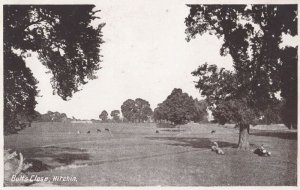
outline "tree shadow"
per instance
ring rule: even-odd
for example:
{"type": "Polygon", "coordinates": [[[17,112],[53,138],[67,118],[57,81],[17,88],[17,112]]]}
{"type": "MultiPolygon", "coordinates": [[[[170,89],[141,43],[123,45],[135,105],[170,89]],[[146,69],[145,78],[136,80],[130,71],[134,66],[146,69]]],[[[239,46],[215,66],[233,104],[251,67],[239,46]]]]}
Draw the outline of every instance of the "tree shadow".
{"type": "MultiPolygon", "coordinates": [[[[154,140],[167,141],[164,143],[169,145],[176,146],[180,146],[198,148],[211,148],[213,141],[212,141],[208,138],[197,138],[179,137],[144,137],[151,140],[154,140]]],[[[236,145],[235,143],[231,143],[222,141],[216,141],[221,148],[228,147],[235,147],[236,145]]]]}
{"type": "Polygon", "coordinates": [[[77,154],[63,153],[65,154],[60,154],[59,156],[54,159],[54,161],[56,161],[65,165],[69,165],[73,163],[74,161],[79,160],[89,160],[89,155],[87,154],[77,154]]]}
{"type": "Polygon", "coordinates": [[[258,136],[259,136],[276,137],[282,139],[293,140],[297,140],[297,132],[283,131],[275,131],[259,130],[251,130],[251,135],[258,136]]]}
{"type": "Polygon", "coordinates": [[[39,160],[35,159],[27,159],[23,162],[26,163],[30,163],[33,165],[25,171],[29,172],[35,172],[46,171],[54,168],[55,167],[46,164],[39,160]]]}
{"type": "Polygon", "coordinates": [[[173,132],[181,132],[186,130],[183,129],[163,129],[159,131],[173,132]]]}
{"type": "Polygon", "coordinates": [[[47,147],[40,147],[21,149],[17,151],[21,151],[25,158],[25,162],[30,163],[32,163],[33,166],[28,169],[27,171],[33,172],[37,172],[42,171],[53,169],[57,167],[70,165],[76,161],[83,160],[89,160],[90,158],[89,154],[86,153],[86,150],[82,149],[66,147],[62,147],[51,146],[47,147]]]}
{"type": "Polygon", "coordinates": [[[156,127],[159,128],[175,128],[176,126],[172,124],[168,123],[156,123],[156,127]]]}

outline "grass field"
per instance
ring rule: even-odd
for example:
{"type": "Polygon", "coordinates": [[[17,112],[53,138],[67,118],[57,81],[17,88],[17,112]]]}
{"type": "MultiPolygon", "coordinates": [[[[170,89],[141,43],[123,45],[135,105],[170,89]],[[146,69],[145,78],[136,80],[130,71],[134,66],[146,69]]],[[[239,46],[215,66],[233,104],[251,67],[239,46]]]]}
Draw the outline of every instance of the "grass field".
{"type": "Polygon", "coordinates": [[[235,186],[253,185],[258,186],[297,186],[297,131],[289,131],[282,127],[274,126],[272,131],[270,126],[261,126],[251,129],[250,141],[252,150],[262,144],[273,153],[271,157],[261,157],[249,152],[236,151],[236,144],[238,140],[238,130],[230,126],[219,126],[215,124],[191,124],[180,126],[180,130],[173,130],[169,128],[157,128],[154,123],[134,124],[101,124],[41,123],[36,123],[17,134],[3,137],[5,148],[11,148],[21,151],[26,159],[35,165],[30,170],[30,174],[37,174],[41,176],[73,176],[77,177],[77,182],[52,182],[57,185],[76,186],[152,186],[160,185],[167,186],[235,186]],[[210,150],[212,141],[218,141],[226,155],[217,155],[210,150]],[[112,133],[103,130],[108,127],[112,133]],[[95,129],[101,129],[101,133],[97,133],[95,129]],[[216,130],[216,134],[211,134],[211,130],[216,130]],[[77,134],[78,129],[82,134],[77,134]],[[90,129],[91,135],[87,133],[90,129]],[[154,132],[159,129],[159,133],[154,132]]]}

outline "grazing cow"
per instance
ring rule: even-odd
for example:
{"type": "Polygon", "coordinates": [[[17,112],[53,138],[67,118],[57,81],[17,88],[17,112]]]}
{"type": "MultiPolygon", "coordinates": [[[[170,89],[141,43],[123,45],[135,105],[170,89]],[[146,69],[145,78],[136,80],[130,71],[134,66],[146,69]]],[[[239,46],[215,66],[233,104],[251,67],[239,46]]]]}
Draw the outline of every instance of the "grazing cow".
{"type": "Polygon", "coordinates": [[[90,134],[90,131],[88,131],[87,134],[90,134]]]}
{"type": "Polygon", "coordinates": [[[99,129],[97,129],[97,133],[100,132],[102,131],[99,129]]]}
{"type": "Polygon", "coordinates": [[[158,129],[157,131],[156,129],[156,133],[159,133],[158,129]]]}
{"type": "Polygon", "coordinates": [[[217,142],[213,142],[214,145],[211,147],[211,150],[217,153],[218,154],[224,155],[225,154],[223,150],[220,148],[219,147],[217,142]]]}
{"type": "Polygon", "coordinates": [[[216,131],[214,130],[212,130],[211,133],[212,134],[216,133],[216,131]]]}
{"type": "Polygon", "coordinates": [[[111,131],[107,128],[105,128],[105,131],[111,131]]]}

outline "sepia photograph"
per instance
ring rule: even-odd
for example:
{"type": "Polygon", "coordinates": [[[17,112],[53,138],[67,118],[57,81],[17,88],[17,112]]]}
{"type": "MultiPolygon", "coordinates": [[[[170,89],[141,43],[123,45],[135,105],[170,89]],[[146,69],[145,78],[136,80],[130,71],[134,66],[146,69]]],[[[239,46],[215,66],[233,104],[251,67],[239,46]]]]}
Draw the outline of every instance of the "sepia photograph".
{"type": "Polygon", "coordinates": [[[152,187],[260,187],[297,187],[298,147],[297,133],[298,107],[298,3],[294,1],[271,1],[259,3],[215,1],[211,2],[171,0],[153,1],[149,0],[133,1],[101,0],[84,2],[78,1],[58,4],[50,1],[29,3],[14,1],[5,1],[2,5],[2,81],[3,97],[2,101],[3,179],[2,187],[152,187]]]}

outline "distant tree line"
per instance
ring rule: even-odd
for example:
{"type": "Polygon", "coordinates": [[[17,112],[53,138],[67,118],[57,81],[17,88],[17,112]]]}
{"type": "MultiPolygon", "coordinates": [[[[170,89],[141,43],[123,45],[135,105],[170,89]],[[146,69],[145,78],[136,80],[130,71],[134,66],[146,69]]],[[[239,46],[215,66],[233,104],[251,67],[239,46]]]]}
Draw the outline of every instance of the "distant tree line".
{"type": "Polygon", "coordinates": [[[121,122],[120,111],[121,110],[115,110],[111,111],[110,115],[111,117],[111,119],[108,117],[109,115],[107,111],[105,110],[103,110],[99,116],[99,119],[103,122],[121,122]]]}
{"type": "Polygon", "coordinates": [[[143,122],[150,121],[152,118],[153,112],[148,101],[144,100],[140,98],[134,99],[136,100],[129,99],[124,102],[121,107],[121,111],[119,110],[113,110],[110,115],[111,119],[108,118],[109,114],[106,110],[103,110],[99,116],[99,120],[100,118],[102,122],[143,122]],[[122,112],[123,117],[122,120],[120,115],[122,112]]]}
{"type": "Polygon", "coordinates": [[[48,111],[47,113],[43,114],[41,114],[37,112],[35,113],[35,117],[34,121],[41,122],[63,122],[70,121],[75,119],[76,120],[73,116],[73,119],[66,117],[68,116],[64,113],[60,113],[56,111],[57,112],[48,111]]]}
{"type": "Polygon", "coordinates": [[[191,121],[196,122],[208,122],[207,117],[208,115],[206,102],[203,100],[194,99],[186,93],[182,92],[182,90],[175,88],[169,96],[153,110],[151,108],[149,102],[143,99],[139,98],[135,99],[128,99],[124,101],[121,107],[121,112],[124,118],[120,119],[120,110],[113,110],[110,115],[111,119],[108,118],[109,114],[106,110],[103,110],[99,116],[102,122],[132,122],[137,123],[144,122],[148,122],[171,123],[175,125],[181,124],[185,124],[191,121]]]}

